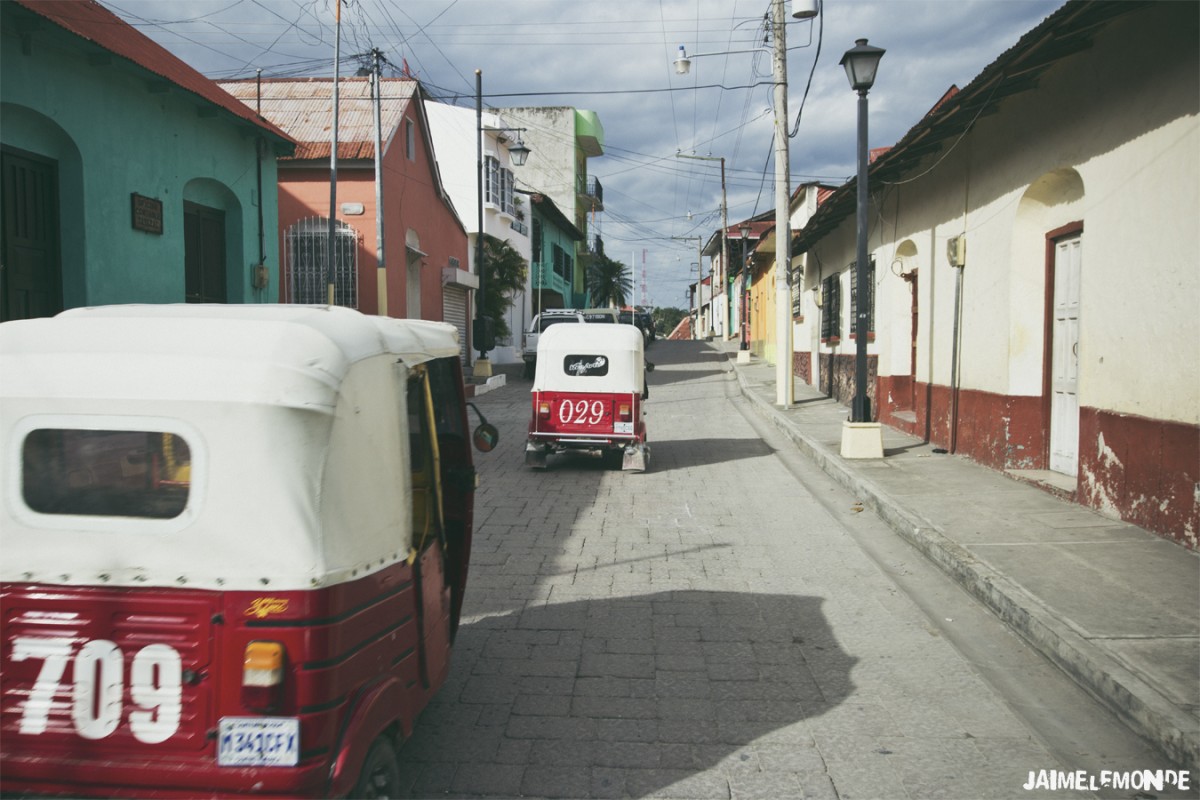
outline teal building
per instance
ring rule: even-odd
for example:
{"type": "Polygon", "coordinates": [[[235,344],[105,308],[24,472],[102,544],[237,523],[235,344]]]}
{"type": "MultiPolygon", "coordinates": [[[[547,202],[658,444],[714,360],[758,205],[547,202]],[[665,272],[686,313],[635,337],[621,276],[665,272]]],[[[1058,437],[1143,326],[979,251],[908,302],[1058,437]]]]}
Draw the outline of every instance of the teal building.
{"type": "Polygon", "coordinates": [[[530,195],[532,215],[530,274],[530,289],[533,315],[546,308],[587,307],[588,303],[582,265],[578,264],[579,256],[576,246],[584,240],[584,235],[562,212],[548,195],[536,193],[530,195]]]}
{"type": "Polygon", "coordinates": [[[0,205],[3,209],[0,233],[0,320],[47,316],[66,308],[100,304],[202,302],[227,303],[271,302],[278,294],[277,156],[292,153],[293,140],[196,71],[95,2],[43,3],[32,0],[4,0],[0,5],[0,205]]]}

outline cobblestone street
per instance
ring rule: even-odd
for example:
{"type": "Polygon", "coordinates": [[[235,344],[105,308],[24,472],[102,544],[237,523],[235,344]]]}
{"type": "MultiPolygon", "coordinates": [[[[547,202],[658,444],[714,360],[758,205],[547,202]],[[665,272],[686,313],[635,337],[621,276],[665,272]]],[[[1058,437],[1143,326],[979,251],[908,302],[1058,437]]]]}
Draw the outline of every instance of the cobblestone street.
{"type": "MultiPolygon", "coordinates": [[[[545,473],[522,466],[530,384],[520,379],[475,401],[503,437],[495,452],[477,458],[482,478],[469,586],[450,679],[402,752],[402,769],[412,796],[770,798],[1037,797],[1021,788],[1035,769],[1076,769],[1060,763],[969,662],[856,543],[848,526],[885,530],[848,495],[826,486],[821,497],[796,479],[741,413],[721,355],[697,343],[662,342],[648,352],[655,362],[647,423],[653,448],[651,468],[645,475],[604,470],[599,460],[576,454],[553,456],[545,473]]],[[[1022,648],[1006,633],[999,647],[1022,648]]]]}

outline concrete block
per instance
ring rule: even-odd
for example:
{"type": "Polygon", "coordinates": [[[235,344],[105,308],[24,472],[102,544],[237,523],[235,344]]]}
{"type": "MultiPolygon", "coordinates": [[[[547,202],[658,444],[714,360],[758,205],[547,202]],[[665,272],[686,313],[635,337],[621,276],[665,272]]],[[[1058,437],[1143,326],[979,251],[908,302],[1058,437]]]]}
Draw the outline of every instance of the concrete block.
{"type": "Polygon", "coordinates": [[[883,458],[882,434],[881,423],[856,423],[848,421],[843,423],[840,454],[843,458],[854,459],[883,458]]]}

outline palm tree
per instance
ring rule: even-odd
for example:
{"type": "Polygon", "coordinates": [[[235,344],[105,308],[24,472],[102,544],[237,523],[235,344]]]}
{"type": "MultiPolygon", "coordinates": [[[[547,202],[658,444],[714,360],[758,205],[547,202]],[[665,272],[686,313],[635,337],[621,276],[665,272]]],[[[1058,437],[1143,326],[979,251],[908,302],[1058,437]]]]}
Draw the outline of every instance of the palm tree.
{"type": "Polygon", "coordinates": [[[587,270],[587,288],[594,306],[609,306],[619,308],[627,305],[627,298],[632,294],[633,284],[628,267],[621,262],[611,259],[601,252],[593,256],[587,270]]]}
{"type": "Polygon", "coordinates": [[[513,296],[524,288],[528,266],[526,261],[507,240],[501,240],[489,234],[484,234],[484,261],[487,272],[483,302],[483,315],[490,320],[495,337],[501,339],[510,336],[511,332],[505,318],[506,312],[513,303],[513,296]]]}

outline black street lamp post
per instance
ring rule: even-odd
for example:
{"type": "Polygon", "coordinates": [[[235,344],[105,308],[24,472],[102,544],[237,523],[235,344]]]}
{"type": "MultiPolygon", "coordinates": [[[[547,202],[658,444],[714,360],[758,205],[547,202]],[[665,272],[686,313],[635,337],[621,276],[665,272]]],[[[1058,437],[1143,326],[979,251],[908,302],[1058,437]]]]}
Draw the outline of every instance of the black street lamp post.
{"type": "Polygon", "coordinates": [[[856,271],[857,294],[856,299],[856,350],[855,391],[851,411],[851,421],[857,423],[871,422],[871,412],[868,394],[868,367],[867,350],[870,315],[870,283],[867,247],[868,167],[868,104],[867,95],[874,83],[878,63],[886,50],[868,45],[866,38],[856,40],[856,46],[845,53],[841,61],[853,89],[858,92],[857,175],[857,238],[856,271]]]}

